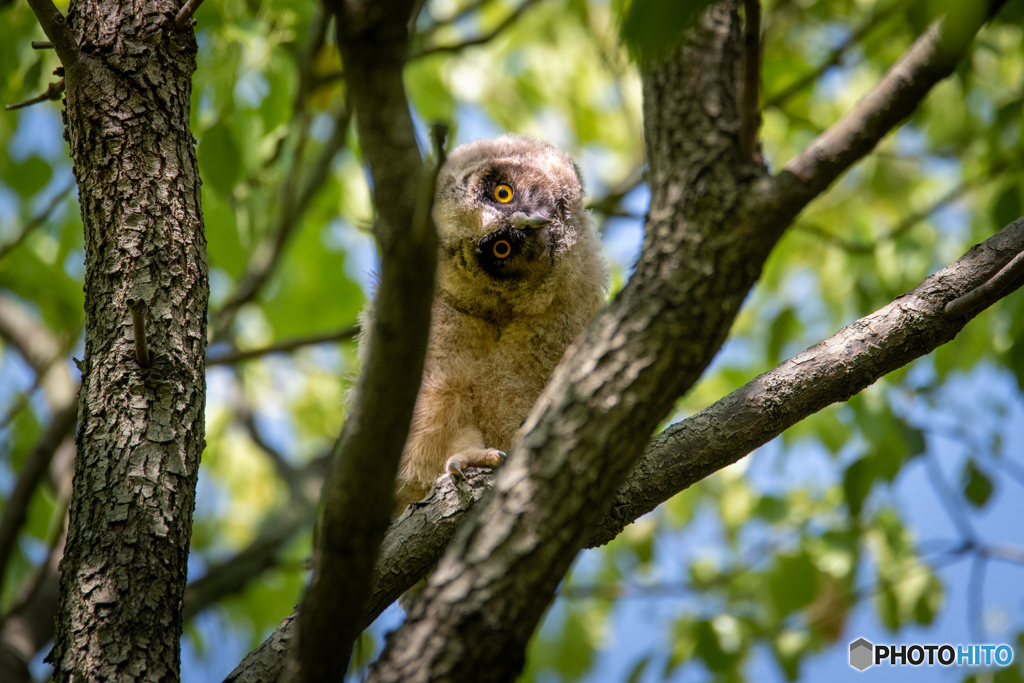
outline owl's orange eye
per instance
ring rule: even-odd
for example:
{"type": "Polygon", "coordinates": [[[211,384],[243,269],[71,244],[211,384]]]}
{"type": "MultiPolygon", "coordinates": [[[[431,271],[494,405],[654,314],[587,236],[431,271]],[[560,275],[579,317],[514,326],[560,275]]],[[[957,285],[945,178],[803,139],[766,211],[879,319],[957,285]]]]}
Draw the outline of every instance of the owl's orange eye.
{"type": "Polygon", "coordinates": [[[494,256],[500,259],[507,258],[511,253],[511,246],[509,242],[505,240],[498,240],[493,247],[493,252],[494,256]]]}
{"type": "Polygon", "coordinates": [[[511,186],[504,184],[498,184],[494,190],[494,196],[496,200],[502,203],[509,203],[513,197],[514,192],[511,186]]]}

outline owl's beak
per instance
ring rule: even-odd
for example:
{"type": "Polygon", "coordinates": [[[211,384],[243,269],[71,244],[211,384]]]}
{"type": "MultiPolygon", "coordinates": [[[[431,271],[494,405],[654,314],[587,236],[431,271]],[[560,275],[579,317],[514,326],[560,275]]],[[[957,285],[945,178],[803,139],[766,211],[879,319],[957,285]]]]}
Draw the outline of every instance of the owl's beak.
{"type": "Polygon", "coordinates": [[[514,227],[520,230],[533,229],[538,228],[551,223],[552,220],[539,214],[532,214],[521,218],[517,218],[513,223],[514,227]]]}

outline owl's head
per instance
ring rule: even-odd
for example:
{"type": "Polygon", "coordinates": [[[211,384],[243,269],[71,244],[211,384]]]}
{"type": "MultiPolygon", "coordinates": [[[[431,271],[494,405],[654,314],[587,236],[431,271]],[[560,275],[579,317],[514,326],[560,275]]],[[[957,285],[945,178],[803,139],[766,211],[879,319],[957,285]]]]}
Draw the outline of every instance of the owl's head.
{"type": "Polygon", "coordinates": [[[559,263],[574,247],[589,226],[582,205],[582,187],[578,170],[567,154],[543,141],[512,135],[463,145],[454,150],[439,173],[434,213],[441,248],[440,279],[442,290],[450,295],[460,293],[464,296],[502,296],[514,298],[549,282],[559,269],[559,263]]]}

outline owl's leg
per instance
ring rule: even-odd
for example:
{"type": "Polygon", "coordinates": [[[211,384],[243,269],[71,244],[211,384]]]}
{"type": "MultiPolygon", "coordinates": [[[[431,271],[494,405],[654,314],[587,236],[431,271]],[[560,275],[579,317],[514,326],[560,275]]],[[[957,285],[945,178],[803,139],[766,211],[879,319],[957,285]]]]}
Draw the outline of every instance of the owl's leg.
{"type": "Polygon", "coordinates": [[[445,467],[447,473],[460,478],[464,478],[464,469],[472,467],[498,467],[506,461],[506,454],[499,449],[485,447],[480,431],[474,427],[468,427],[461,430],[453,445],[454,454],[448,458],[445,467]]]}

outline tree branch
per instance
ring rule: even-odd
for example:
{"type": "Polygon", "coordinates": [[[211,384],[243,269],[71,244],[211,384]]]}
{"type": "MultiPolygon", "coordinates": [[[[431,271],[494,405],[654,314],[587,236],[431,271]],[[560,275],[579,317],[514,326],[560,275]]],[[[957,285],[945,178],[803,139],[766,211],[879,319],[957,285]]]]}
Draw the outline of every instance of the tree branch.
{"type": "Polygon", "coordinates": [[[27,0],[45,33],[52,43],[57,55],[65,69],[70,71],[72,67],[78,63],[82,57],[78,44],[78,39],[67,23],[65,19],[57,9],[51,0],[27,0]]]}
{"type": "MultiPolygon", "coordinates": [[[[296,650],[301,682],[332,681],[347,669],[352,644],[358,634],[357,623],[370,588],[373,569],[394,505],[394,483],[421,379],[428,336],[437,252],[436,230],[431,215],[437,168],[426,172],[419,153],[402,76],[408,52],[408,20],[415,4],[410,0],[396,0],[368,5],[352,0],[332,0],[327,3],[336,16],[337,41],[342,56],[347,94],[356,118],[361,148],[369,164],[378,216],[374,229],[381,248],[381,282],[374,301],[374,320],[365,340],[368,351],[357,395],[333,455],[334,463],[322,496],[322,516],[312,579],[303,602],[301,633],[296,650]]],[[[443,160],[439,143],[438,162],[443,160]]]]}
{"type": "Polygon", "coordinates": [[[458,52],[470,47],[481,45],[491,41],[515,23],[516,21],[536,0],[523,0],[523,2],[492,30],[475,38],[464,41],[456,44],[433,46],[423,49],[411,55],[409,59],[414,60],[431,55],[458,52]]]}
{"type": "Polygon", "coordinates": [[[51,423],[22,465],[14,488],[7,500],[0,521],[0,588],[2,590],[7,566],[18,535],[27,518],[28,508],[35,491],[48,469],[53,456],[57,449],[72,430],[77,421],[77,406],[75,402],[71,402],[55,415],[51,423]]]}
{"type": "Polygon", "coordinates": [[[74,178],[65,187],[53,197],[43,210],[41,211],[28,222],[11,242],[0,246],[0,261],[23,242],[33,231],[46,222],[50,215],[76,185],[74,178]]]}
{"type": "Polygon", "coordinates": [[[60,99],[65,89],[65,78],[60,78],[57,82],[49,84],[46,91],[36,97],[20,102],[13,104],[5,105],[5,110],[15,110],[27,107],[44,101],[51,100],[55,101],[60,99]]]}
{"type": "Polygon", "coordinates": [[[950,75],[982,24],[998,12],[1006,0],[993,0],[986,11],[961,19],[966,23],[952,27],[944,26],[944,18],[937,19],[907,50],[873,90],[860,100],[853,109],[801,151],[767,186],[767,191],[754,201],[753,211],[765,217],[765,221],[774,224],[776,230],[784,230],[808,202],[823,192],[843,171],[868,154],[881,139],[913,112],[935,84],[950,75]]]}
{"type": "Polygon", "coordinates": [[[359,325],[353,325],[330,332],[286,340],[264,347],[246,350],[236,350],[207,358],[207,367],[219,365],[230,365],[271,354],[288,352],[307,346],[333,342],[339,342],[354,339],[359,333],[359,325]]]}
{"type": "MultiPolygon", "coordinates": [[[[833,336],[786,361],[698,413],[672,425],[651,440],[641,460],[620,489],[608,513],[588,530],[585,547],[597,547],[611,541],[628,525],[684,489],[751,453],[795,424],[834,403],[845,401],[882,377],[952,340],[967,323],[968,318],[948,319],[943,310],[945,303],[981,286],[1024,250],[1024,219],[1018,220],[887,306],[848,325],[833,336]]],[[[491,471],[471,470],[464,485],[442,476],[426,500],[413,505],[388,531],[375,572],[374,587],[360,625],[366,627],[404,592],[424,577],[437,562],[459,525],[492,484],[495,475],[491,471]]],[[[283,666],[283,654],[272,655],[273,649],[292,636],[290,618],[226,679],[235,683],[267,683],[277,676],[267,672],[268,661],[283,666]]]]}
{"type": "Polygon", "coordinates": [[[890,17],[905,9],[907,2],[894,2],[875,13],[853,33],[830,53],[826,59],[819,67],[799,78],[765,101],[763,108],[779,107],[792,97],[822,76],[828,68],[838,65],[848,50],[862,40],[874,29],[890,17]]]}
{"type": "Polygon", "coordinates": [[[180,27],[185,27],[201,4],[203,0],[188,0],[182,7],[175,17],[175,23],[180,27]]]}
{"type": "Polygon", "coordinates": [[[304,134],[300,139],[292,169],[282,188],[281,208],[275,228],[269,236],[258,244],[250,259],[246,273],[234,292],[215,314],[214,339],[222,338],[240,308],[245,304],[255,299],[274,271],[280,261],[289,238],[300,223],[312,199],[326,180],[334,157],[346,144],[351,112],[347,107],[335,115],[335,131],[321,152],[307,181],[296,199],[294,187],[301,159],[301,150],[304,143],[304,134]]]}

